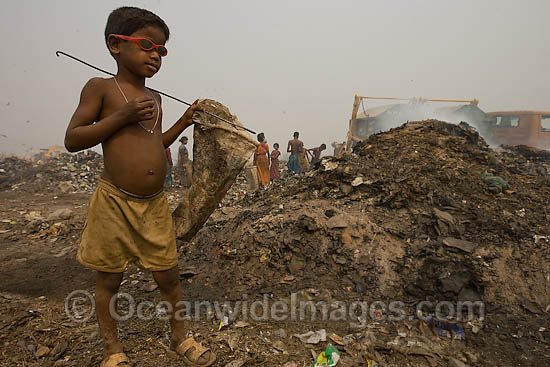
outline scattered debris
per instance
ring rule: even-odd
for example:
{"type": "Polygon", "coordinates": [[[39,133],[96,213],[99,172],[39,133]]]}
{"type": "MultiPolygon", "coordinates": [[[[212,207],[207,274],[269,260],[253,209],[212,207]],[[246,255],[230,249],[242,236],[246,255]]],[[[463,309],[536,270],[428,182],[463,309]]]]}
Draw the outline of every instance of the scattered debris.
{"type": "Polygon", "coordinates": [[[451,356],[448,360],[448,367],[468,367],[468,365],[461,361],[452,357],[451,356]]]}
{"type": "Polygon", "coordinates": [[[473,243],[469,241],[462,240],[450,237],[448,237],[443,240],[443,244],[450,247],[462,250],[462,251],[470,253],[471,252],[475,249],[476,245],[473,243]]]}
{"type": "Polygon", "coordinates": [[[65,220],[70,218],[74,215],[72,210],[69,208],[62,208],[57,210],[56,210],[47,216],[47,220],[50,221],[56,221],[65,220]]]}
{"type": "Polygon", "coordinates": [[[40,345],[37,350],[35,354],[35,357],[39,359],[40,358],[47,356],[50,352],[50,349],[46,346],[44,346],[40,345]]]}
{"type": "Polygon", "coordinates": [[[341,352],[335,347],[329,343],[324,351],[320,353],[314,362],[312,366],[315,367],[327,367],[336,366],[340,360],[341,352]]]}
{"type": "Polygon", "coordinates": [[[342,337],[341,337],[336,334],[331,334],[330,336],[329,334],[329,339],[334,342],[334,343],[342,346],[346,344],[345,343],[342,337]]]}
{"type": "Polygon", "coordinates": [[[151,292],[155,291],[158,287],[158,284],[154,281],[150,281],[152,282],[149,282],[143,286],[143,290],[147,292],[151,292]]]}
{"type": "Polygon", "coordinates": [[[440,320],[434,317],[430,317],[427,323],[428,325],[436,335],[449,338],[461,340],[463,341],[466,340],[464,329],[460,324],[448,321],[440,320]]]}
{"type": "Polygon", "coordinates": [[[285,353],[283,354],[288,354],[287,349],[287,347],[284,342],[280,341],[277,341],[273,343],[273,348],[274,348],[279,351],[285,353]]]}
{"type": "Polygon", "coordinates": [[[327,337],[325,328],[317,331],[310,331],[306,333],[302,334],[295,334],[294,336],[299,339],[304,343],[309,344],[319,344],[317,343],[326,341],[326,337],[327,337]]]}

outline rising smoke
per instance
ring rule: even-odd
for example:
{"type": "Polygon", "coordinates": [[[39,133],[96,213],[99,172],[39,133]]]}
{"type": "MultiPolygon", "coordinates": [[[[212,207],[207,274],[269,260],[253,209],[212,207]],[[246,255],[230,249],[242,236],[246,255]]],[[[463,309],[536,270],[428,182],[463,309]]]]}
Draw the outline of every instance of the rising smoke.
{"type": "Polygon", "coordinates": [[[490,129],[494,122],[494,118],[487,115],[478,107],[472,104],[448,106],[442,107],[433,103],[425,102],[413,102],[406,104],[399,104],[387,106],[384,112],[378,113],[370,113],[376,109],[365,110],[356,123],[355,135],[360,138],[365,138],[369,135],[390,130],[403,124],[409,121],[419,121],[431,119],[435,119],[451,123],[458,124],[461,122],[466,122],[478,131],[481,136],[489,143],[491,143],[490,129]],[[365,118],[365,114],[370,117],[365,118]]]}

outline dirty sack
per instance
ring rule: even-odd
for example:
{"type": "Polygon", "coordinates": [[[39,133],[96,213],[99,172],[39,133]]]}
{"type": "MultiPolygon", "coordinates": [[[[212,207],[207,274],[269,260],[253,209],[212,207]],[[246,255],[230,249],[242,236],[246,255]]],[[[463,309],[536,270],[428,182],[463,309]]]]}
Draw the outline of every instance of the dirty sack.
{"type": "MultiPolygon", "coordinates": [[[[204,112],[196,112],[192,119],[195,123],[193,137],[194,141],[193,152],[192,184],[190,188],[184,189],[181,201],[173,213],[176,235],[178,239],[189,241],[200,229],[221,201],[257,146],[257,142],[243,129],[235,127],[204,112]]],[[[216,101],[207,99],[199,100],[199,105],[203,110],[231,121],[238,126],[242,126],[236,116],[232,115],[227,107],[216,101]]]]}

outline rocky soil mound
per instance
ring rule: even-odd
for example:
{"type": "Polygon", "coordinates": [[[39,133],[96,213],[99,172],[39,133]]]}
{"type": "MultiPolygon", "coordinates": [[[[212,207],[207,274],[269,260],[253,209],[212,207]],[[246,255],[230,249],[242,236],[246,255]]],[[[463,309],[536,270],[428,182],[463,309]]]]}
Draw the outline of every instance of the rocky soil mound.
{"type": "Polygon", "coordinates": [[[356,293],[385,298],[398,298],[413,303],[423,300],[473,301],[480,300],[491,306],[515,309],[527,305],[538,312],[549,311],[550,215],[547,203],[550,194],[549,165],[540,161],[534,162],[521,155],[493,152],[475,131],[466,125],[459,126],[438,121],[411,122],[385,133],[376,134],[354,148],[354,152],[340,159],[325,157],[316,169],[301,176],[295,176],[264,191],[225,203],[226,207],[217,212],[198,235],[194,244],[185,246],[184,251],[190,259],[217,264],[202,276],[223,287],[234,289],[236,295],[252,286],[259,293],[285,292],[295,282],[305,286],[331,289],[337,294],[356,293]]]}
{"type": "Polygon", "coordinates": [[[0,158],[0,191],[13,191],[17,190],[30,193],[53,193],[92,192],[95,188],[97,180],[103,169],[103,163],[102,156],[94,151],[89,150],[75,154],[63,153],[58,156],[38,160],[24,159],[13,156],[0,158]]]}

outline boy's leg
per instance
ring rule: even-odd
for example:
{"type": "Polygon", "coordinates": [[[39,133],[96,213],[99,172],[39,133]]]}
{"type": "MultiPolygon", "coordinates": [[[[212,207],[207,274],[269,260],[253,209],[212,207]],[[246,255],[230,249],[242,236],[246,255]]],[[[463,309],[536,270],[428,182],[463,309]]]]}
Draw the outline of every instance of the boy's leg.
{"type": "Polygon", "coordinates": [[[177,266],[167,271],[153,271],[152,274],[155,281],[158,284],[162,299],[166,301],[171,305],[173,312],[170,319],[170,323],[172,332],[172,347],[176,347],[185,339],[184,324],[183,319],[174,317],[174,315],[183,315],[182,292],[179,277],[179,271],[177,266]]]}
{"type": "Polygon", "coordinates": [[[95,299],[96,303],[96,312],[101,336],[104,344],[105,354],[107,356],[117,353],[123,352],[123,348],[118,339],[117,326],[117,322],[110,313],[109,307],[112,297],[116,295],[123,277],[123,273],[114,273],[98,272],[96,284],[96,295],[95,299]]]}
{"type": "MultiPolygon", "coordinates": [[[[158,285],[163,299],[171,304],[173,310],[170,320],[172,335],[170,348],[174,351],[185,339],[184,320],[178,317],[173,317],[176,315],[183,316],[183,305],[181,301],[182,299],[182,293],[179,276],[179,270],[177,266],[169,270],[152,272],[154,278],[158,285]]],[[[202,355],[195,361],[191,361],[199,365],[211,365],[213,362],[212,357],[215,357],[212,352],[209,350],[202,355]]]]}

